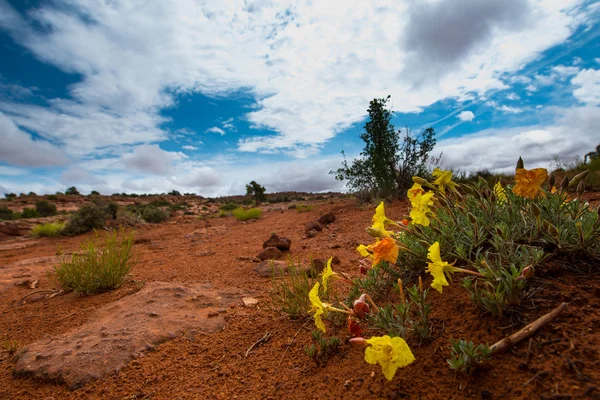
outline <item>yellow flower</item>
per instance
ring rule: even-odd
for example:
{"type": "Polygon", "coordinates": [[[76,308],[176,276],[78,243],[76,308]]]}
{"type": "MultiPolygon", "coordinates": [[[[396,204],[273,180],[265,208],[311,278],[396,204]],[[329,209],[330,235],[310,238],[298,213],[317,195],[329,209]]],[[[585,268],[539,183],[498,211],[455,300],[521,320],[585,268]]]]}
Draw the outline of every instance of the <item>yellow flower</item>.
{"type": "Polygon", "coordinates": [[[404,339],[397,337],[391,338],[387,335],[379,337],[372,337],[366,341],[370,346],[365,349],[365,361],[370,364],[379,364],[386,379],[392,380],[398,368],[402,368],[414,362],[415,358],[404,339]]]}
{"type": "Polygon", "coordinates": [[[318,294],[320,285],[317,281],[314,286],[309,293],[309,299],[311,303],[311,308],[307,311],[310,313],[314,313],[314,318],[316,327],[322,331],[326,333],[326,329],[321,317],[329,306],[328,304],[321,302],[318,294]]]}
{"type": "Polygon", "coordinates": [[[497,182],[494,187],[493,189],[495,194],[497,198],[497,202],[500,204],[505,203],[507,200],[506,191],[502,186],[500,182],[497,182]]]}
{"type": "Polygon", "coordinates": [[[409,200],[411,200],[420,194],[425,194],[425,192],[421,185],[417,183],[414,183],[412,187],[408,190],[407,195],[409,200]]]}
{"type": "Polygon", "coordinates": [[[429,213],[431,213],[429,206],[433,205],[434,192],[428,192],[424,194],[419,194],[414,197],[411,201],[412,208],[411,209],[410,216],[413,223],[418,224],[425,226],[429,226],[430,222],[429,217],[429,213]]]}
{"type": "Polygon", "coordinates": [[[321,275],[322,282],[325,293],[327,293],[328,289],[328,282],[331,277],[336,276],[337,276],[337,273],[333,272],[331,265],[333,257],[332,259],[331,257],[328,261],[326,266],[322,272],[321,275]]]}
{"type": "Polygon", "coordinates": [[[374,266],[385,260],[393,264],[397,261],[399,250],[395,240],[390,238],[385,238],[367,247],[368,250],[372,251],[373,255],[373,266],[374,266]]]}
{"type": "Polygon", "coordinates": [[[452,177],[452,171],[448,170],[442,170],[436,167],[433,172],[433,176],[437,178],[433,183],[433,184],[437,185],[442,192],[445,192],[445,187],[449,187],[453,188],[457,186],[454,182],[451,181],[452,177]]]}
{"type": "Polygon", "coordinates": [[[385,225],[388,224],[396,225],[395,222],[386,217],[384,209],[384,202],[382,202],[377,206],[375,215],[372,218],[373,225],[370,229],[378,231],[378,237],[389,237],[394,232],[385,230],[385,225]]]}
{"type": "Polygon", "coordinates": [[[368,247],[362,244],[355,249],[364,257],[374,257],[368,249],[368,247]]]}
{"type": "Polygon", "coordinates": [[[445,273],[454,272],[454,267],[447,262],[442,261],[440,253],[440,249],[439,242],[436,242],[431,245],[428,250],[428,257],[431,261],[428,265],[426,272],[428,272],[432,275],[434,279],[432,283],[431,282],[431,287],[438,291],[442,294],[443,286],[449,285],[446,279],[445,273]]]}
{"type": "Polygon", "coordinates": [[[530,170],[527,170],[523,168],[517,168],[515,176],[516,185],[513,187],[512,192],[519,196],[530,199],[534,199],[539,194],[541,185],[544,182],[548,175],[547,169],[542,168],[538,168],[530,170]]]}

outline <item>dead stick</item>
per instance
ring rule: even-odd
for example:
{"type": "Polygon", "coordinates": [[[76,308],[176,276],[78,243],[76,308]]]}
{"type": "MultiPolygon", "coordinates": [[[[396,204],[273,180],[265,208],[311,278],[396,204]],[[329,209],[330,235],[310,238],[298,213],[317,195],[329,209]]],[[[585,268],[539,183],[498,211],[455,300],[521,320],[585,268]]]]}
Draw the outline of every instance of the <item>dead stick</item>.
{"type": "Polygon", "coordinates": [[[37,290],[29,293],[23,297],[21,298],[19,302],[23,302],[26,298],[34,294],[38,293],[49,292],[53,292],[58,293],[59,291],[52,289],[40,289],[42,290],[37,290]]]}
{"type": "Polygon", "coordinates": [[[529,324],[517,332],[493,344],[490,348],[492,354],[500,353],[508,350],[521,341],[526,339],[533,335],[538,330],[556,318],[566,307],[568,303],[562,303],[550,313],[546,314],[535,321],[529,324]]]}
{"type": "Polygon", "coordinates": [[[296,333],[288,345],[287,345],[285,350],[278,364],[277,369],[279,369],[280,365],[281,365],[286,354],[289,348],[299,334],[306,325],[310,320],[307,320],[300,328],[296,333]]]}
{"type": "Polygon", "coordinates": [[[273,335],[269,332],[266,332],[265,335],[252,344],[247,350],[245,354],[245,357],[247,357],[251,350],[260,343],[268,341],[271,337],[273,335]]]}

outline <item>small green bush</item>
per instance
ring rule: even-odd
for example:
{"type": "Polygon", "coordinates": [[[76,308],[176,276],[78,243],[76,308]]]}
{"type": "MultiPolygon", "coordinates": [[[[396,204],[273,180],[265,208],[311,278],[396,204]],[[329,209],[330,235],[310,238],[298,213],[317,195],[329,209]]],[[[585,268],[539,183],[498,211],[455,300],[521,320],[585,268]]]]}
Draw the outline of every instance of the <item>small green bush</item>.
{"type": "Polygon", "coordinates": [[[54,200],[52,201],[58,200],[58,199],[57,195],[55,195],[51,194],[53,195],[48,195],[47,198],[49,200],[54,200]]]}
{"type": "Polygon", "coordinates": [[[247,210],[242,209],[244,208],[235,208],[232,213],[236,220],[241,221],[245,221],[253,219],[259,219],[262,214],[262,210],[259,208],[254,208],[247,210]]]}
{"type": "Polygon", "coordinates": [[[29,208],[24,208],[21,213],[21,218],[35,218],[40,217],[40,214],[35,210],[37,209],[29,208]]]}
{"type": "Polygon", "coordinates": [[[51,203],[46,200],[41,200],[36,202],[36,210],[38,214],[42,217],[44,217],[53,216],[57,214],[57,206],[51,203]]]}
{"type": "Polygon", "coordinates": [[[297,212],[299,212],[299,213],[312,211],[314,207],[313,205],[308,205],[304,204],[302,205],[298,205],[296,208],[297,212]]]}
{"type": "Polygon", "coordinates": [[[232,211],[239,207],[238,206],[237,204],[233,202],[228,202],[230,203],[223,204],[220,208],[221,210],[226,211],[232,211]]]}
{"type": "Polygon", "coordinates": [[[168,218],[168,214],[163,210],[152,205],[148,205],[143,207],[141,211],[141,215],[144,220],[149,223],[159,223],[164,221],[168,218]]]}
{"type": "Polygon", "coordinates": [[[6,207],[0,207],[0,220],[11,220],[15,219],[15,215],[14,215],[13,211],[6,207]]]}
{"type": "Polygon", "coordinates": [[[53,237],[60,236],[63,229],[64,229],[66,224],[63,222],[55,222],[51,223],[47,223],[34,226],[31,232],[31,236],[38,237],[53,237]]]}
{"type": "Polygon", "coordinates": [[[75,212],[63,230],[63,234],[68,235],[75,235],[84,233],[96,229],[104,227],[106,220],[115,219],[118,207],[115,203],[109,202],[96,202],[89,205],[85,205],[75,212]]]}
{"type": "Polygon", "coordinates": [[[106,233],[104,241],[104,247],[100,248],[100,238],[98,234],[81,245],[81,253],[62,257],[59,264],[54,270],[56,278],[65,291],[76,291],[90,294],[113,289],[120,287],[134,264],[132,251],[133,239],[133,233],[123,234],[117,241],[117,232],[106,233]]]}

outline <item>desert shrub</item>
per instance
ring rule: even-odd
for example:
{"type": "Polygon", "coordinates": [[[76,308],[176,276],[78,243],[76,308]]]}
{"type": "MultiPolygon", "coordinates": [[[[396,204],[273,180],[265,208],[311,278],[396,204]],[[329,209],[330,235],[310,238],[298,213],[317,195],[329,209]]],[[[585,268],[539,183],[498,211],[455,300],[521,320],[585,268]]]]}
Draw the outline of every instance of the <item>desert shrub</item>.
{"type": "Polygon", "coordinates": [[[247,210],[242,209],[244,208],[236,208],[236,209],[232,211],[232,213],[236,220],[241,221],[246,221],[252,219],[259,219],[262,214],[262,210],[259,208],[254,208],[247,210]]]}
{"type": "Polygon", "coordinates": [[[297,204],[290,204],[288,207],[288,209],[297,209],[297,204]]]}
{"type": "Polygon", "coordinates": [[[228,203],[221,205],[220,210],[225,211],[232,211],[239,207],[235,202],[228,202],[228,203]]]}
{"type": "Polygon", "coordinates": [[[152,205],[147,205],[141,209],[141,215],[144,220],[149,223],[160,223],[168,219],[168,215],[165,211],[160,208],[156,207],[152,205]]]}
{"type": "Polygon", "coordinates": [[[253,197],[256,205],[260,205],[261,203],[262,202],[267,200],[267,196],[265,194],[265,187],[262,186],[255,181],[254,180],[245,186],[247,191],[246,195],[249,196],[253,197]]]}
{"type": "Polygon", "coordinates": [[[80,193],[75,186],[71,186],[73,187],[69,187],[65,192],[66,195],[80,195],[80,193]]]}
{"type": "Polygon", "coordinates": [[[60,236],[62,231],[65,227],[66,224],[63,222],[54,222],[50,223],[40,224],[33,227],[31,232],[31,236],[38,237],[55,237],[60,236]]]}
{"type": "Polygon", "coordinates": [[[277,311],[286,314],[292,319],[299,319],[308,317],[308,311],[310,307],[310,303],[308,295],[316,280],[310,277],[307,273],[302,270],[300,265],[295,266],[290,261],[288,268],[299,270],[289,274],[289,276],[280,279],[273,275],[272,286],[270,294],[272,305],[277,311]]]}
{"type": "Polygon", "coordinates": [[[314,208],[314,206],[312,205],[303,204],[301,205],[297,205],[296,208],[297,212],[300,213],[312,211],[314,208]]]}
{"type": "Polygon", "coordinates": [[[21,213],[21,218],[36,218],[40,217],[40,214],[33,208],[24,208],[21,213]]]}
{"type": "Polygon", "coordinates": [[[77,235],[96,229],[104,227],[107,220],[115,219],[118,208],[118,205],[112,202],[99,201],[82,207],[73,214],[64,229],[62,234],[69,235],[77,235]]]}
{"type": "Polygon", "coordinates": [[[6,207],[0,207],[0,220],[11,220],[15,219],[15,216],[13,211],[6,207]]]}
{"type": "Polygon", "coordinates": [[[11,201],[17,197],[16,193],[5,193],[4,195],[6,199],[6,200],[11,201]]]}
{"type": "Polygon", "coordinates": [[[51,194],[52,195],[48,195],[47,198],[46,196],[47,200],[51,200],[54,201],[58,200],[58,199],[57,195],[51,194]]]}
{"type": "Polygon", "coordinates": [[[93,189],[90,193],[90,196],[98,196],[101,194],[98,191],[94,190],[93,189]]]}
{"type": "Polygon", "coordinates": [[[120,287],[134,263],[132,254],[133,238],[133,233],[126,234],[121,231],[121,237],[117,239],[117,232],[106,233],[103,247],[101,247],[99,234],[83,243],[81,247],[81,252],[67,256],[61,257],[59,265],[54,268],[55,277],[65,291],[76,291],[91,294],[120,287]]]}
{"type": "Polygon", "coordinates": [[[36,210],[41,217],[44,217],[53,216],[57,214],[57,209],[56,205],[53,204],[46,200],[40,200],[36,202],[36,210]]]}

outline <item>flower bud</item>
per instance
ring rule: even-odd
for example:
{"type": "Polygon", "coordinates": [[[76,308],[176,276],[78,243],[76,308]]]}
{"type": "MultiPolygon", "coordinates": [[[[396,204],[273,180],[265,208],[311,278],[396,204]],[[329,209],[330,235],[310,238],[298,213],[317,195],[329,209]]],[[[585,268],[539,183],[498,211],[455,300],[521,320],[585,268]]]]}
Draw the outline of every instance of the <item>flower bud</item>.
{"type": "Polygon", "coordinates": [[[362,330],[359,323],[356,319],[351,316],[348,316],[348,323],[347,321],[348,326],[348,330],[351,336],[359,337],[362,336],[362,330]]]}
{"type": "Polygon", "coordinates": [[[370,268],[366,263],[361,260],[359,267],[360,274],[362,275],[366,275],[370,269],[370,268]]]}
{"type": "Polygon", "coordinates": [[[521,275],[526,279],[532,278],[534,276],[535,272],[534,267],[531,265],[527,265],[523,270],[521,275]]]}
{"type": "Polygon", "coordinates": [[[560,186],[561,186],[562,189],[567,189],[569,185],[569,180],[568,176],[565,176],[561,182],[560,186]]]}
{"type": "Polygon", "coordinates": [[[350,343],[358,345],[367,345],[367,340],[362,337],[354,337],[349,340],[350,343]]]}
{"type": "Polygon", "coordinates": [[[583,181],[580,181],[578,185],[577,186],[576,193],[577,197],[580,197],[584,192],[585,186],[583,181]]]}
{"type": "Polygon", "coordinates": [[[556,181],[555,175],[553,173],[549,178],[548,185],[549,191],[555,185],[556,181]]]}
{"type": "Polygon", "coordinates": [[[370,235],[377,238],[382,238],[386,237],[380,229],[372,228],[373,227],[368,227],[364,230],[370,235]]]}
{"type": "Polygon", "coordinates": [[[538,206],[534,203],[532,203],[531,206],[531,211],[533,215],[537,218],[539,218],[541,214],[541,212],[538,206]]]}
{"type": "Polygon", "coordinates": [[[575,187],[586,178],[589,172],[589,170],[586,170],[574,176],[570,181],[568,185],[568,187],[575,187]]]}
{"type": "Polygon", "coordinates": [[[353,306],[353,310],[355,314],[358,318],[362,318],[364,317],[366,313],[370,312],[370,308],[369,304],[366,303],[366,294],[362,294],[359,298],[359,299],[354,302],[353,306]]]}
{"type": "Polygon", "coordinates": [[[417,176],[413,176],[412,178],[413,182],[419,184],[423,186],[430,186],[429,182],[426,180],[422,178],[417,176]]]}
{"type": "Polygon", "coordinates": [[[524,167],[524,163],[521,157],[520,156],[516,166],[516,169],[523,169],[524,167]]]}
{"type": "Polygon", "coordinates": [[[559,232],[557,228],[553,225],[549,223],[548,224],[548,228],[547,230],[549,234],[555,238],[558,238],[559,236],[559,232]]]}

